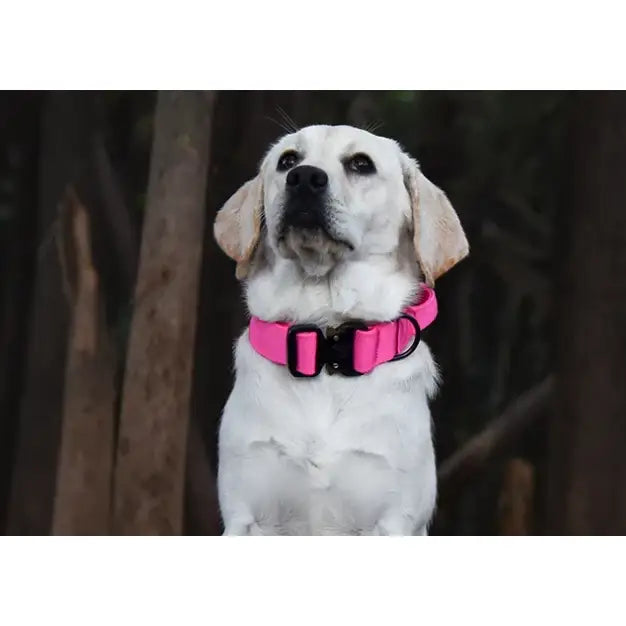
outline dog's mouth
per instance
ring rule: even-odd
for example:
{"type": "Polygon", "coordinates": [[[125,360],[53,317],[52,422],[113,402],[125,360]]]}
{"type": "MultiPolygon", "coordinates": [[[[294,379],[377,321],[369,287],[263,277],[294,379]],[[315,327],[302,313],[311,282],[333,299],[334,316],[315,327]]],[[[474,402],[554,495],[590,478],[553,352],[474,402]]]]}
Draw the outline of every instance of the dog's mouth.
{"type": "Polygon", "coordinates": [[[333,236],[323,227],[318,226],[311,228],[300,228],[288,227],[283,230],[277,241],[278,253],[285,258],[295,261],[307,275],[318,278],[323,277],[345,258],[354,248],[350,242],[333,236]]]}
{"type": "Polygon", "coordinates": [[[347,240],[336,236],[331,233],[328,228],[324,226],[304,227],[295,227],[287,225],[281,228],[277,241],[279,250],[286,247],[291,248],[295,245],[303,249],[311,251],[320,250],[328,245],[332,245],[342,247],[346,251],[354,251],[354,245],[347,240]]]}
{"type": "Polygon", "coordinates": [[[303,271],[305,275],[317,278],[323,277],[341,262],[354,250],[354,244],[336,231],[332,219],[332,209],[325,198],[313,201],[291,200],[284,205],[276,240],[278,253],[283,257],[294,261],[303,271]]]}

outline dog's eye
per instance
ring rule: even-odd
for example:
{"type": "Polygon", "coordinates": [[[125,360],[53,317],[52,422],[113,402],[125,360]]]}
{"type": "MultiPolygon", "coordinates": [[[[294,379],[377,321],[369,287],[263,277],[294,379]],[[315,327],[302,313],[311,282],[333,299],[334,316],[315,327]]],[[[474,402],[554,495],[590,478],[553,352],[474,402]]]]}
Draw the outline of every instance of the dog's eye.
{"type": "Polygon", "coordinates": [[[344,164],[348,171],[363,175],[376,173],[376,169],[373,162],[370,157],[362,153],[358,153],[346,160],[344,164]]]}
{"type": "Polygon", "coordinates": [[[301,160],[301,157],[296,151],[290,150],[282,154],[278,161],[277,168],[278,171],[286,171],[292,168],[301,160]]]}

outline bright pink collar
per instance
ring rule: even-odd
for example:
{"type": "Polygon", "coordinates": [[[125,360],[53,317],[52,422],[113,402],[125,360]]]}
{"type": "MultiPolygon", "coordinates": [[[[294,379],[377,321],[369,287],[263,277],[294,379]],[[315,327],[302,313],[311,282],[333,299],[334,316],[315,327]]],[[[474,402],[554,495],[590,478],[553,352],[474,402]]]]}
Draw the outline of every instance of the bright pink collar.
{"type": "Polygon", "coordinates": [[[321,329],[314,325],[264,321],[252,316],[249,327],[249,340],[256,352],[276,364],[286,365],[295,377],[316,377],[325,364],[329,373],[339,373],[349,376],[354,376],[369,373],[377,366],[387,362],[404,358],[416,349],[420,339],[420,332],[434,321],[438,311],[435,293],[431,288],[423,286],[419,303],[406,308],[401,316],[396,320],[368,325],[360,321],[348,322],[336,328],[328,328],[325,335],[321,329]],[[414,339],[411,346],[405,349],[410,339],[414,339]]]}

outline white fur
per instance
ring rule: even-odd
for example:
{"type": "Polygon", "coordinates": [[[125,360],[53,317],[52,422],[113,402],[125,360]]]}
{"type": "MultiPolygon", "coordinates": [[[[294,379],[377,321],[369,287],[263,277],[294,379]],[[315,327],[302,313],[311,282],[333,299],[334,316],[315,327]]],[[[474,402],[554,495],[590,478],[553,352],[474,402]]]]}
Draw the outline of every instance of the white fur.
{"type": "MultiPolygon", "coordinates": [[[[315,535],[360,534],[364,535],[425,534],[436,502],[436,473],[428,400],[436,390],[437,372],[428,347],[423,342],[408,359],[379,366],[370,374],[359,377],[330,376],[325,370],[316,378],[294,378],[284,366],[276,365],[253,351],[245,331],[237,342],[235,358],[236,381],[223,413],[219,441],[219,497],[226,535],[284,534],[315,535]]],[[[249,312],[265,320],[317,323],[322,328],[350,319],[392,320],[418,295],[420,276],[411,241],[411,207],[402,169],[406,158],[396,143],[350,127],[314,126],[285,137],[269,151],[261,167],[266,228],[262,233],[245,286],[249,312]],[[277,241],[284,198],[285,173],[276,172],[276,162],[285,149],[296,149],[305,156],[303,163],[322,167],[329,175],[333,209],[333,234],[352,245],[335,247],[331,253],[320,243],[314,259],[298,248],[299,243],[277,241]],[[370,177],[347,176],[341,159],[358,151],[371,155],[378,172],[370,177]]]]}

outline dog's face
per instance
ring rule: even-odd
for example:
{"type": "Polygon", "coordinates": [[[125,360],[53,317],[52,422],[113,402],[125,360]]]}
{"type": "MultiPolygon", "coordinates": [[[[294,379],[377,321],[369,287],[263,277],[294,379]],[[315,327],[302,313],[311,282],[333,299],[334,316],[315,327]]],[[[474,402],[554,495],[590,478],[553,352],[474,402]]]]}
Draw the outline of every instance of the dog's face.
{"type": "Polygon", "coordinates": [[[394,142],[351,127],[313,126],[282,138],[269,152],[261,168],[264,190],[264,206],[268,243],[278,255],[295,260],[307,275],[323,276],[340,262],[373,254],[388,254],[396,248],[401,227],[410,223],[410,202],[404,185],[400,151],[394,142]]]}
{"type": "Polygon", "coordinates": [[[282,138],[268,152],[260,168],[259,175],[234,194],[218,214],[214,228],[217,241],[225,252],[238,262],[238,277],[246,276],[261,235],[272,253],[297,263],[306,276],[323,277],[339,264],[378,255],[390,255],[398,249],[403,232],[411,236],[417,260],[429,284],[468,253],[468,245],[456,214],[444,194],[421,174],[417,165],[394,141],[348,126],[311,126],[282,138]]]}

